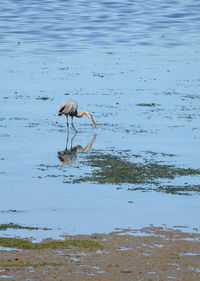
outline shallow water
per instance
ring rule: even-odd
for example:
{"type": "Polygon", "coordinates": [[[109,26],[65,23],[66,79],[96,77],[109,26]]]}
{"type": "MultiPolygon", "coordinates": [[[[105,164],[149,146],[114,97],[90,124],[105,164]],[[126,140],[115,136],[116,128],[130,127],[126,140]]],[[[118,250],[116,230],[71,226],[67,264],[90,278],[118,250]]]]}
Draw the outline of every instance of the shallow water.
{"type": "Polygon", "coordinates": [[[1,85],[0,90],[0,143],[1,147],[0,160],[1,193],[0,202],[0,223],[16,223],[30,226],[49,227],[53,230],[38,230],[34,231],[10,229],[1,231],[2,235],[14,235],[38,237],[57,236],[62,233],[86,233],[111,231],[115,228],[136,228],[152,224],[158,225],[165,224],[169,226],[182,225],[192,228],[199,228],[199,153],[200,79],[198,71],[200,65],[199,48],[199,6],[197,2],[188,0],[183,2],[173,1],[167,4],[163,1],[153,1],[150,6],[142,1],[108,1],[97,1],[89,4],[81,0],[77,6],[71,1],[31,1],[28,6],[25,2],[3,1],[0,22],[1,85]],[[67,131],[65,118],[57,118],[57,106],[65,99],[74,99],[78,101],[80,110],[87,110],[92,114],[99,127],[95,130],[86,118],[74,120],[78,135],[71,128],[68,143],[68,149],[80,145],[84,148],[89,143],[91,147],[86,153],[75,150],[66,152],[67,131]],[[123,173],[127,163],[141,164],[141,169],[153,168],[154,163],[182,169],[179,173],[168,176],[165,169],[155,180],[155,173],[147,170],[151,181],[141,181],[141,174],[134,183],[124,176],[119,179],[111,173],[123,173]],[[109,162],[111,180],[103,180],[97,176],[96,171],[105,171],[101,165],[102,157],[109,160],[111,156],[116,156],[122,166],[116,171],[116,162],[109,162]],[[58,154],[62,150],[61,156],[59,161],[58,154]]]}

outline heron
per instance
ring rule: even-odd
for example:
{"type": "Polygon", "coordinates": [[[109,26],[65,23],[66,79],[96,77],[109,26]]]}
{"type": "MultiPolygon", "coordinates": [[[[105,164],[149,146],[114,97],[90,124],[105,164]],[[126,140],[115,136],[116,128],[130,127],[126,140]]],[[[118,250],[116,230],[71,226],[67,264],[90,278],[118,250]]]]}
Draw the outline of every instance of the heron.
{"type": "Polygon", "coordinates": [[[71,125],[73,129],[77,132],[76,128],[74,127],[73,120],[74,117],[80,118],[84,116],[85,115],[89,118],[95,128],[97,128],[97,125],[94,120],[91,114],[90,114],[86,111],[80,111],[78,114],[78,105],[76,101],[72,100],[66,100],[68,101],[64,101],[60,106],[58,112],[58,116],[64,116],[65,114],[67,121],[67,126],[69,130],[68,116],[71,116],[71,125]]]}

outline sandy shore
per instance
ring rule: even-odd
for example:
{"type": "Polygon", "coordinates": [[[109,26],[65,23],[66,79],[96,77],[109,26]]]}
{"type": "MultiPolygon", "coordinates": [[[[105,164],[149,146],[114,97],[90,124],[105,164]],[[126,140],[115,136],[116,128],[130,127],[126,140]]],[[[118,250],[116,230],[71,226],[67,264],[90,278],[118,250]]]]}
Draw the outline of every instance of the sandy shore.
{"type": "Polygon", "coordinates": [[[158,280],[174,280],[197,281],[200,277],[200,234],[196,232],[190,233],[178,229],[168,229],[161,227],[149,227],[138,230],[121,230],[108,234],[99,234],[85,235],[67,236],[66,239],[77,239],[95,241],[99,247],[83,248],[71,247],[67,249],[62,249],[8,250],[0,250],[0,280],[67,280],[71,281],[80,280],[139,280],[151,281],[158,280]]]}

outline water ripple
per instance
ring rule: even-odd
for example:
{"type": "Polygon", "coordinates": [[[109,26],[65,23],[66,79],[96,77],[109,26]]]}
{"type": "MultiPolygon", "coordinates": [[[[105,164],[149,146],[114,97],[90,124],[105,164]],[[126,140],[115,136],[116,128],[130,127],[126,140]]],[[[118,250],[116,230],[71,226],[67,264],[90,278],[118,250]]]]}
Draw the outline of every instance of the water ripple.
{"type": "Polygon", "coordinates": [[[116,45],[127,45],[131,47],[143,45],[147,46],[151,45],[165,47],[180,45],[190,45],[199,44],[200,24],[200,3],[194,0],[178,1],[170,1],[166,3],[164,0],[154,0],[150,2],[139,0],[109,1],[101,0],[89,2],[84,0],[72,1],[57,0],[57,1],[46,0],[42,1],[26,1],[4,0],[1,4],[0,27],[0,50],[3,52],[29,52],[34,53],[41,49],[47,52],[54,52],[101,47],[112,47],[116,45]],[[17,50],[15,45],[20,43],[21,46],[17,50]]]}

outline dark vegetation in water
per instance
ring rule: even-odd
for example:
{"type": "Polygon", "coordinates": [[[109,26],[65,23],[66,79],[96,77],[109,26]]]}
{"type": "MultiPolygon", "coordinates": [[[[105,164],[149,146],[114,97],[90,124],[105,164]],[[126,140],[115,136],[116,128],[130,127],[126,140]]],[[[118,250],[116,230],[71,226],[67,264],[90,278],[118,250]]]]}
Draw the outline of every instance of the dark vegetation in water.
{"type": "Polygon", "coordinates": [[[157,190],[159,191],[163,191],[167,193],[175,194],[179,193],[177,194],[186,195],[191,195],[192,192],[200,192],[200,185],[192,185],[187,184],[183,185],[177,185],[175,186],[171,185],[159,186],[157,190]]]}
{"type": "Polygon", "coordinates": [[[101,249],[102,247],[98,242],[90,240],[79,239],[59,240],[54,240],[37,243],[34,243],[28,240],[17,238],[13,238],[1,237],[0,240],[0,245],[1,247],[5,247],[21,249],[65,249],[73,247],[86,249],[87,248],[97,248],[101,249]]]}
{"type": "Polygon", "coordinates": [[[183,168],[179,168],[173,165],[165,164],[161,162],[157,162],[154,160],[144,160],[144,162],[135,163],[128,161],[124,158],[120,156],[111,155],[111,154],[94,153],[90,155],[86,156],[87,166],[88,164],[94,168],[91,174],[72,181],[75,183],[80,182],[84,182],[88,181],[95,182],[103,184],[105,183],[120,184],[132,184],[138,186],[129,188],[129,190],[142,190],[147,191],[151,190],[162,191],[167,193],[178,194],[182,194],[186,195],[189,192],[200,192],[200,185],[191,185],[187,184],[182,186],[177,186],[172,184],[168,185],[163,184],[163,180],[173,180],[178,177],[187,176],[200,175],[200,169],[183,168]]]}
{"type": "Polygon", "coordinates": [[[200,185],[188,185],[190,184],[182,185],[162,185],[161,183],[161,185],[154,187],[148,187],[148,189],[145,187],[129,187],[128,190],[131,191],[135,191],[139,190],[145,192],[145,191],[149,191],[154,190],[158,192],[163,192],[171,194],[183,195],[187,195],[188,196],[195,192],[200,192],[200,185]]]}
{"type": "Polygon", "coordinates": [[[10,224],[0,224],[0,230],[4,230],[12,228],[10,229],[19,229],[34,230],[52,230],[49,228],[44,228],[34,227],[26,226],[22,226],[18,224],[8,223],[10,224]]]}
{"type": "Polygon", "coordinates": [[[168,162],[170,156],[170,161],[177,155],[168,153],[158,153],[146,150],[144,155],[138,154],[132,154],[130,150],[116,151],[113,149],[109,153],[93,152],[90,154],[84,155],[78,166],[74,167],[76,169],[81,170],[81,165],[85,166],[86,165],[91,167],[91,172],[85,173],[82,177],[81,173],[70,174],[64,165],[48,165],[40,164],[37,169],[46,175],[38,175],[37,178],[49,177],[54,178],[61,177],[59,178],[64,178],[63,183],[72,184],[70,183],[93,182],[104,184],[117,184],[116,190],[123,189],[122,185],[126,185],[127,190],[135,191],[139,190],[144,192],[153,191],[161,192],[180,195],[191,195],[194,193],[200,192],[200,185],[193,182],[189,182],[192,178],[184,179],[183,183],[175,184],[174,180],[186,176],[191,177],[200,175],[200,169],[196,169],[179,167],[168,162]],[[129,157],[134,158],[134,162],[129,161],[129,157]],[[57,171],[52,172],[52,169],[57,171]]]}
{"type": "Polygon", "coordinates": [[[135,105],[138,105],[136,106],[150,107],[154,107],[158,104],[152,103],[140,103],[135,105]]]}
{"type": "Polygon", "coordinates": [[[0,211],[0,213],[19,213],[23,212],[15,209],[7,209],[9,210],[4,210],[0,211]]]}
{"type": "Polygon", "coordinates": [[[56,267],[65,266],[65,264],[63,263],[48,262],[36,263],[22,262],[20,263],[0,263],[0,267],[19,267],[17,268],[24,267],[46,267],[44,266],[51,267],[56,267]]]}
{"type": "Polygon", "coordinates": [[[44,100],[42,101],[50,100],[54,100],[52,98],[44,96],[40,97],[42,96],[36,97],[37,100],[44,100]]]}

